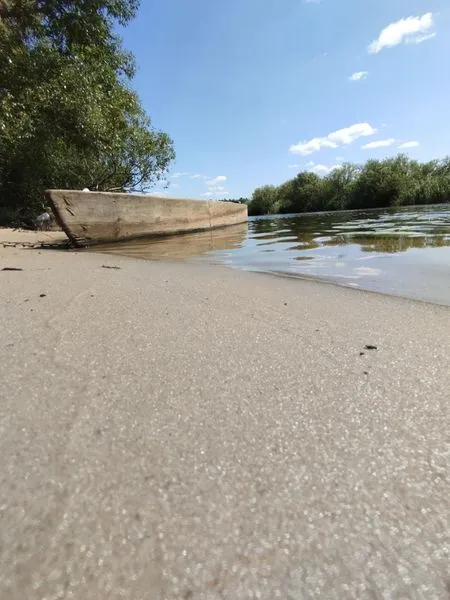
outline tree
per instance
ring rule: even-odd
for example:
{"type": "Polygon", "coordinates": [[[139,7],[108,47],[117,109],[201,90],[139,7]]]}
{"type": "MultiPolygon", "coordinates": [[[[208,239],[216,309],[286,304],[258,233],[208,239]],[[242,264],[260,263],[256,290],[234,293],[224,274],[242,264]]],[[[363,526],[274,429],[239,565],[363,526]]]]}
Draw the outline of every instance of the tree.
{"type": "Polygon", "coordinates": [[[304,171],[306,172],[300,172],[293,180],[293,192],[291,204],[289,212],[308,212],[318,210],[320,210],[320,196],[321,180],[319,176],[312,172],[304,171]]]}
{"type": "Polygon", "coordinates": [[[285,182],[277,188],[273,186],[265,186],[256,190],[249,204],[249,214],[265,214],[269,212],[294,213],[373,208],[418,204],[443,203],[450,202],[450,158],[432,161],[422,164],[403,155],[383,160],[369,160],[364,166],[346,163],[335,169],[325,177],[321,178],[313,172],[302,171],[294,178],[285,182]]]}
{"type": "Polygon", "coordinates": [[[355,183],[358,179],[361,169],[359,166],[351,163],[344,163],[336,168],[328,175],[324,178],[322,187],[323,197],[323,208],[330,211],[339,210],[344,210],[350,206],[354,192],[355,183]]]}
{"type": "Polygon", "coordinates": [[[415,163],[415,171],[413,180],[410,183],[402,192],[402,204],[408,205],[413,204],[436,204],[450,202],[450,159],[447,158],[441,161],[434,160],[423,164],[415,163]]]}
{"type": "Polygon", "coordinates": [[[279,208],[277,188],[271,185],[267,185],[256,189],[253,193],[251,201],[249,205],[249,214],[254,215],[260,215],[273,214],[277,213],[279,208]]]}
{"type": "Polygon", "coordinates": [[[0,4],[0,52],[3,58],[0,65],[0,196],[0,221],[20,220],[27,222],[42,205],[44,189],[49,187],[74,188],[87,187],[98,190],[145,190],[163,176],[174,156],[173,144],[168,135],[153,128],[136,95],[129,86],[135,70],[133,57],[122,49],[121,41],[114,32],[115,22],[125,25],[136,14],[138,0],[4,0],[0,4]]]}
{"type": "Polygon", "coordinates": [[[397,206],[402,204],[402,197],[406,189],[414,181],[413,176],[413,172],[414,166],[404,154],[399,156],[381,161],[377,160],[369,160],[362,169],[354,185],[352,208],[379,208],[389,206],[397,206]]]}
{"type": "Polygon", "coordinates": [[[293,212],[293,208],[295,201],[295,185],[294,180],[290,180],[280,185],[277,189],[277,202],[281,213],[288,213],[293,212]]]}

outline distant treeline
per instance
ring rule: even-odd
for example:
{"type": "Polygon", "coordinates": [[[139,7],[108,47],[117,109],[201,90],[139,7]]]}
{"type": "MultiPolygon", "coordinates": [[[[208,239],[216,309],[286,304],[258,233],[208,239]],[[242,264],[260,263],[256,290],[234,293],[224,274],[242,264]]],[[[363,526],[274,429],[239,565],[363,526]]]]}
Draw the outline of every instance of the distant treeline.
{"type": "Polygon", "coordinates": [[[422,163],[410,159],[403,154],[396,157],[383,160],[370,160],[363,165],[344,163],[324,177],[308,171],[301,172],[295,177],[279,186],[267,185],[256,189],[248,203],[249,214],[254,215],[344,210],[351,209],[380,208],[394,206],[433,204],[450,202],[450,158],[422,163]]]}

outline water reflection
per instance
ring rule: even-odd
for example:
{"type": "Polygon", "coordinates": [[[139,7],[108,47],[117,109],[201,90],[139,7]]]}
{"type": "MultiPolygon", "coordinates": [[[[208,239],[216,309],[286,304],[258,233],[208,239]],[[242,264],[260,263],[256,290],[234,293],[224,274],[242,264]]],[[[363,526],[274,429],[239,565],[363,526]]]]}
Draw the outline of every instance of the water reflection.
{"type": "Polygon", "coordinates": [[[214,230],[181,235],[165,236],[127,241],[119,244],[106,244],[97,247],[99,251],[137,258],[157,260],[183,260],[204,255],[204,254],[236,249],[245,245],[248,233],[248,227],[246,223],[214,230]]]}
{"type": "Polygon", "coordinates": [[[259,245],[279,244],[288,240],[295,242],[288,250],[292,251],[314,250],[322,246],[346,246],[350,244],[358,244],[363,252],[383,252],[390,253],[403,252],[411,248],[434,248],[450,246],[450,212],[448,207],[439,207],[439,210],[428,207],[394,211],[362,211],[331,213],[321,213],[280,217],[259,218],[249,222],[250,236],[258,241],[259,245]]]}
{"type": "MultiPolygon", "coordinates": [[[[360,244],[362,252],[379,252],[392,253],[403,252],[411,248],[437,248],[446,246],[450,246],[450,237],[440,236],[433,237],[429,236],[421,237],[415,237],[412,235],[372,236],[367,234],[365,235],[358,235],[352,236],[352,243],[360,244]]],[[[348,240],[330,240],[326,245],[345,245],[349,243],[348,240]]]]}
{"type": "Polygon", "coordinates": [[[450,304],[450,205],[420,207],[398,210],[364,211],[277,216],[253,218],[247,224],[206,232],[130,242],[112,246],[105,246],[100,250],[135,257],[157,260],[172,260],[189,259],[220,263],[243,269],[288,273],[292,275],[322,277],[347,285],[398,294],[450,304]]]}

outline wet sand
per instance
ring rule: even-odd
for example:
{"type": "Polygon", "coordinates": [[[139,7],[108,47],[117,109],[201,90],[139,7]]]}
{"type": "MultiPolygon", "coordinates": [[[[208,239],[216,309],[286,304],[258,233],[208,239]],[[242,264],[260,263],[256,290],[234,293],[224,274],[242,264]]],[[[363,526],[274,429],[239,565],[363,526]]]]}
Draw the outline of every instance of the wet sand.
{"type": "Polygon", "coordinates": [[[450,461],[450,308],[307,281],[299,281],[205,265],[145,261],[99,254],[10,247],[15,235],[0,230],[0,372],[2,380],[0,410],[0,597],[4,600],[73,598],[78,600],[119,599],[355,599],[447,599],[450,587],[450,487],[448,481],[450,461]]]}

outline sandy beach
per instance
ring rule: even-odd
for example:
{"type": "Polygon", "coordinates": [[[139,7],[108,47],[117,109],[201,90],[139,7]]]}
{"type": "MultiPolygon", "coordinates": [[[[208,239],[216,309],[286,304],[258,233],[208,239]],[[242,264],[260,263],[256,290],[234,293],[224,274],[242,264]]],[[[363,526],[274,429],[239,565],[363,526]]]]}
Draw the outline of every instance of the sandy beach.
{"type": "Polygon", "coordinates": [[[450,308],[327,285],[200,264],[146,261],[109,255],[30,248],[34,242],[61,240],[59,233],[31,233],[0,230],[1,397],[0,408],[0,599],[5,600],[107,599],[192,600],[289,599],[448,600],[450,592],[450,308]]]}

